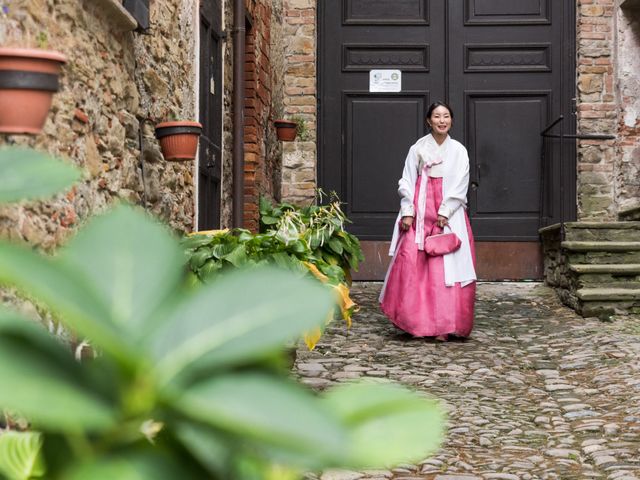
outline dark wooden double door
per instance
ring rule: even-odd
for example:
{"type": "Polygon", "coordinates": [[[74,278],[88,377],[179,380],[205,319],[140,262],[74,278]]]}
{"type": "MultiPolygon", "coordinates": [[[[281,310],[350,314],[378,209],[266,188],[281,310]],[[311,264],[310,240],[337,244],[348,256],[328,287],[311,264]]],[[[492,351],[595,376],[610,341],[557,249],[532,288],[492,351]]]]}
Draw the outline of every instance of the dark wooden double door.
{"type": "Polygon", "coordinates": [[[352,222],[351,231],[364,241],[388,241],[399,206],[397,184],[409,146],[427,132],[424,119],[429,103],[443,99],[451,105],[455,115],[451,136],[466,145],[470,158],[469,212],[478,246],[479,264],[511,263],[511,271],[482,275],[486,278],[516,278],[540,276],[539,230],[540,224],[575,216],[575,146],[558,140],[542,143],[541,130],[560,114],[566,115],[565,132],[572,128],[572,100],[575,91],[574,34],[574,0],[325,0],[319,2],[320,52],[320,152],[319,171],[320,187],[340,193],[352,222]],[[369,74],[372,69],[399,69],[402,76],[402,90],[394,93],[370,93],[369,74]]]}

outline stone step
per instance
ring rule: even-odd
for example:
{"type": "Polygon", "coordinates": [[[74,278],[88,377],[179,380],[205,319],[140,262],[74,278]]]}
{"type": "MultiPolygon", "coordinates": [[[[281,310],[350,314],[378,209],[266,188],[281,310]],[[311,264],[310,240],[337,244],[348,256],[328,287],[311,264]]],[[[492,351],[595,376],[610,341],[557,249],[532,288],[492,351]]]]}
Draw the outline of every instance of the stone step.
{"type": "Polygon", "coordinates": [[[630,289],[606,287],[598,288],[581,288],[576,291],[577,303],[576,310],[582,315],[586,317],[596,316],[602,319],[609,319],[611,315],[630,314],[640,314],[640,288],[630,289]]]}
{"type": "Polygon", "coordinates": [[[640,264],[640,242],[587,242],[570,241],[561,243],[569,265],[588,264],[640,264]]]}
{"type": "Polygon", "coordinates": [[[578,313],[585,317],[598,317],[603,320],[611,320],[613,315],[636,315],[640,314],[640,300],[636,300],[634,301],[579,301],[578,305],[575,309],[578,313]]]}
{"type": "Polygon", "coordinates": [[[623,221],[629,221],[640,220],[640,203],[638,205],[621,210],[618,214],[618,218],[623,221]]]}
{"type": "Polygon", "coordinates": [[[634,289],[604,287],[600,287],[596,288],[583,288],[576,291],[577,298],[581,301],[595,301],[626,302],[624,301],[632,302],[636,301],[640,302],[640,288],[634,289]]]}
{"type": "Polygon", "coordinates": [[[590,251],[583,252],[577,251],[565,251],[566,257],[569,264],[590,264],[594,265],[611,264],[635,264],[640,263],[640,251],[624,252],[604,252],[598,251],[594,252],[590,251]]]}
{"type": "Polygon", "coordinates": [[[620,276],[631,276],[640,275],[640,263],[636,264],[573,264],[569,265],[570,270],[579,274],[608,274],[620,276]]]}
{"type": "Polygon", "coordinates": [[[608,290],[622,290],[626,291],[631,290],[636,290],[640,292],[640,281],[619,281],[602,278],[592,282],[582,277],[575,280],[575,287],[576,291],[583,290],[603,289],[608,290]]]}
{"type": "Polygon", "coordinates": [[[599,285],[604,285],[611,284],[621,288],[640,288],[640,264],[578,264],[576,265],[569,265],[569,269],[572,273],[572,277],[577,288],[589,287],[599,285]]]}
{"type": "Polygon", "coordinates": [[[568,241],[610,241],[627,242],[640,241],[640,221],[623,221],[619,222],[568,222],[564,224],[565,232],[565,239],[568,241]]]}
{"type": "Polygon", "coordinates": [[[629,252],[640,251],[640,241],[565,241],[561,244],[563,248],[571,251],[580,252],[629,252]]]}

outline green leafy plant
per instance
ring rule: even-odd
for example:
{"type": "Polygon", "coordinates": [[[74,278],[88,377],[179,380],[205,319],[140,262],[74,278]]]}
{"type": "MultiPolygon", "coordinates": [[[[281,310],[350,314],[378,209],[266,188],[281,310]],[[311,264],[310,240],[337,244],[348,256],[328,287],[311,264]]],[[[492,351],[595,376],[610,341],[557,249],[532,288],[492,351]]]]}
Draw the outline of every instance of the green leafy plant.
{"type": "MultiPolygon", "coordinates": [[[[235,270],[261,267],[271,265],[291,272],[300,277],[314,278],[325,284],[333,292],[337,308],[335,312],[327,317],[327,324],[338,314],[344,319],[349,328],[351,324],[351,318],[357,306],[350,298],[343,270],[335,265],[330,265],[313,255],[307,243],[300,239],[283,239],[274,231],[263,234],[254,234],[242,229],[227,230],[197,233],[183,238],[182,245],[188,258],[189,274],[189,283],[194,285],[200,282],[209,283],[235,270]]],[[[304,338],[310,350],[314,348],[322,333],[323,328],[317,328],[304,334],[304,338]]]]}
{"type": "Polygon", "coordinates": [[[42,31],[40,32],[39,32],[36,38],[38,48],[44,49],[48,47],[49,43],[48,36],[46,32],[42,31]]]}
{"type": "Polygon", "coordinates": [[[305,119],[300,115],[296,115],[291,118],[291,122],[292,121],[296,123],[296,128],[297,136],[300,140],[305,141],[310,139],[310,133],[307,126],[305,119]]]}
{"type": "MultiPolygon", "coordinates": [[[[185,257],[178,242],[164,226],[137,209],[121,205],[89,222],[70,242],[53,257],[35,252],[26,246],[0,241],[0,283],[13,286],[44,304],[78,334],[90,339],[98,354],[95,359],[79,363],[62,344],[39,325],[7,309],[0,309],[0,408],[17,411],[30,421],[30,432],[0,432],[0,476],[13,480],[39,478],[74,480],[217,479],[271,479],[298,478],[303,470],[338,466],[354,468],[379,467],[419,459],[438,446],[443,430],[443,413],[435,401],[424,398],[398,385],[377,383],[345,384],[318,396],[291,380],[282,365],[282,344],[321,323],[334,302],[327,290],[317,283],[273,268],[238,271],[210,284],[185,285],[185,257]]],[[[39,170],[31,173],[42,189],[31,192],[24,178],[25,196],[36,196],[59,187],[62,182],[50,182],[39,170]]],[[[67,175],[68,167],[35,154],[58,179],[67,175]]],[[[22,152],[0,149],[0,172],[7,168],[7,161],[21,161],[22,152]]],[[[0,198],[15,198],[16,192],[5,192],[5,184],[0,182],[0,198]]]]}
{"type": "Polygon", "coordinates": [[[303,207],[298,207],[285,202],[275,205],[262,196],[260,200],[260,232],[274,232],[285,241],[303,241],[310,249],[318,267],[324,274],[331,276],[325,265],[337,267],[343,270],[347,282],[350,283],[350,269],[357,271],[360,262],[365,259],[358,238],[345,230],[345,225],[349,221],[342,209],[340,201],[335,193],[331,193],[327,198],[328,202],[323,204],[325,196],[322,190],[318,190],[318,203],[303,207]]]}
{"type": "Polygon", "coordinates": [[[303,263],[309,260],[311,252],[303,242],[292,242],[287,244],[273,234],[265,234],[255,235],[244,229],[223,230],[214,234],[198,234],[185,237],[181,243],[189,260],[190,271],[202,282],[212,282],[221,275],[231,272],[239,268],[248,268],[272,265],[303,275],[307,274],[308,270],[303,263]]]}

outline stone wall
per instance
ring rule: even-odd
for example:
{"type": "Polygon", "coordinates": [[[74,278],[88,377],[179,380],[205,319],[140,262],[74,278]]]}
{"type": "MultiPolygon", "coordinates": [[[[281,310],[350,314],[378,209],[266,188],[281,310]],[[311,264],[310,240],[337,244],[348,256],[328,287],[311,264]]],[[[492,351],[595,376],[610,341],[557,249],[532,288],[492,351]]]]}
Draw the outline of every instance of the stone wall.
{"type": "MultiPolygon", "coordinates": [[[[577,130],[584,133],[598,133],[615,134],[618,126],[618,107],[615,89],[615,46],[616,38],[614,26],[615,10],[614,0],[577,0],[577,130]]],[[[616,155],[615,141],[589,140],[581,140],[578,145],[577,173],[578,211],[578,219],[611,219],[615,214],[615,195],[614,166],[616,155]]]]}
{"type": "Polygon", "coordinates": [[[114,201],[120,199],[139,204],[146,202],[147,209],[165,220],[177,230],[189,231],[194,225],[193,163],[174,164],[163,161],[153,133],[153,123],[173,116],[188,119],[195,118],[195,78],[194,64],[196,0],[157,0],[151,4],[151,29],[148,36],[122,30],[99,3],[76,0],[0,0],[0,5],[6,7],[0,30],[0,46],[53,47],[67,56],[68,60],[43,133],[34,137],[0,135],[0,144],[12,143],[25,144],[61,157],[84,168],[85,179],[68,192],[49,201],[2,208],[0,212],[0,235],[22,240],[41,247],[50,248],[60,243],[91,215],[101,211],[114,201]],[[143,132],[143,163],[141,161],[139,132],[143,132]]]}
{"type": "Polygon", "coordinates": [[[226,40],[223,46],[223,81],[224,85],[223,90],[224,99],[223,104],[222,174],[221,195],[222,200],[220,216],[221,220],[221,228],[226,228],[231,227],[233,213],[232,209],[233,175],[233,38],[232,34],[234,26],[233,19],[233,2],[228,0],[224,0],[223,7],[224,16],[223,23],[224,30],[227,34],[226,40]]]}
{"type": "Polygon", "coordinates": [[[273,85],[281,81],[282,64],[277,61],[279,57],[275,55],[272,62],[271,52],[273,43],[271,38],[272,18],[275,22],[276,28],[281,17],[282,3],[263,0],[253,0],[247,3],[247,12],[252,19],[252,23],[246,34],[245,77],[245,116],[244,139],[245,144],[244,201],[244,227],[256,232],[259,226],[259,197],[264,196],[272,200],[278,199],[280,195],[280,176],[281,154],[273,126],[273,100],[272,91],[273,85]]]}
{"type": "Polygon", "coordinates": [[[309,203],[314,200],[317,181],[317,168],[316,132],[317,118],[316,80],[317,71],[316,66],[316,0],[284,0],[284,33],[287,39],[285,46],[285,55],[284,86],[285,90],[284,113],[286,118],[304,122],[305,135],[294,142],[286,142],[283,147],[282,174],[282,196],[284,200],[300,204],[309,203]]]}
{"type": "Polygon", "coordinates": [[[613,0],[578,0],[577,39],[578,70],[577,75],[578,97],[578,131],[586,133],[605,133],[618,135],[615,141],[580,141],[578,149],[578,215],[580,220],[605,220],[614,219],[618,211],[640,201],[640,123],[640,83],[637,73],[640,69],[640,23],[638,10],[619,8],[622,2],[613,0]]]}

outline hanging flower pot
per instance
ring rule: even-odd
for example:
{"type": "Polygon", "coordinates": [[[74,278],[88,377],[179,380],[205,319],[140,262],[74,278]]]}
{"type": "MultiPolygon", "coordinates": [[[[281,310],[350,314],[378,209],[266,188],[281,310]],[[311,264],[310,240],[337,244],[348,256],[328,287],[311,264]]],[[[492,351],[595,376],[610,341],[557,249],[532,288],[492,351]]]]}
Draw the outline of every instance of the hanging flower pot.
{"type": "Polygon", "coordinates": [[[159,141],[164,158],[168,161],[186,161],[194,159],[197,151],[199,137],[202,131],[202,125],[194,121],[172,121],[158,124],[155,128],[156,137],[159,141]]]}
{"type": "Polygon", "coordinates": [[[291,141],[295,140],[297,132],[297,123],[292,121],[284,120],[274,120],[274,126],[275,126],[278,139],[282,141],[291,141]]]}
{"type": "Polygon", "coordinates": [[[62,65],[67,62],[65,56],[57,52],[35,49],[9,48],[0,48],[0,132],[14,134],[26,133],[31,134],[37,134],[41,132],[51,106],[53,94],[59,90],[59,77],[62,65]]]}

